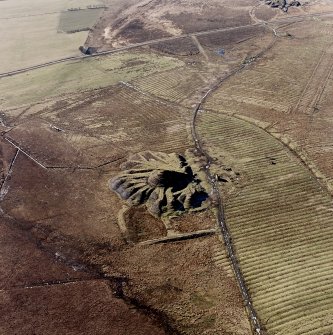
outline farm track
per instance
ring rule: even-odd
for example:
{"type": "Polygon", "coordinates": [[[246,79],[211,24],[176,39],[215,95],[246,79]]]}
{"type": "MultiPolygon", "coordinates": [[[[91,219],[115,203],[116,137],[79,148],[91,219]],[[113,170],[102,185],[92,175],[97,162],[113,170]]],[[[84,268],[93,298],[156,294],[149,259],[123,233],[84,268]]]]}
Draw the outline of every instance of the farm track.
{"type": "Polygon", "coordinates": [[[47,12],[36,14],[24,15],[20,16],[4,17],[0,17],[0,20],[6,20],[17,19],[31,17],[41,16],[48,15],[59,14],[63,12],[61,11],[56,11],[52,12],[47,12]]]}
{"type": "Polygon", "coordinates": [[[256,311],[252,303],[251,297],[236,254],[230,231],[225,219],[224,206],[222,202],[222,197],[218,185],[217,180],[211,172],[210,168],[213,161],[212,157],[206,150],[201,138],[198,134],[196,122],[200,111],[202,111],[203,106],[209,96],[220,87],[227,80],[234,75],[238,73],[264,55],[266,51],[272,48],[277,39],[277,35],[275,29],[271,28],[273,32],[273,37],[272,42],[255,56],[250,59],[247,63],[243,63],[221,79],[205,93],[197,104],[193,112],[193,117],[191,127],[193,138],[197,152],[205,158],[206,162],[203,168],[207,176],[207,179],[211,186],[212,190],[212,195],[215,199],[217,203],[217,222],[223,238],[226,250],[228,256],[244,301],[249,317],[252,329],[257,335],[264,334],[264,330],[261,325],[256,311]]]}
{"type": "MultiPolygon", "coordinates": [[[[12,76],[34,70],[50,66],[61,63],[72,61],[80,60],[97,57],[110,55],[114,54],[128,50],[138,48],[144,46],[156,44],[161,42],[170,41],[186,37],[207,35],[211,33],[218,32],[229,31],[238,29],[251,27],[261,25],[267,25],[264,21],[263,23],[257,23],[241,26],[215,29],[193,33],[186,34],[158,39],[137,43],[131,45],[110,50],[106,51],[98,52],[92,55],[84,55],[67,57],[32,66],[19,69],[7,72],[0,73],[0,79],[3,78],[12,76]]],[[[308,14],[297,16],[292,16],[277,20],[270,21],[269,23],[279,23],[298,22],[308,18],[321,16],[325,16],[333,14],[333,12],[325,12],[327,13],[308,14]]]]}
{"type": "MultiPolygon", "coordinates": [[[[204,95],[194,109],[192,124],[192,135],[197,151],[206,158],[205,171],[217,204],[218,222],[227,252],[247,309],[253,330],[258,334],[322,335],[326,331],[331,333],[333,326],[328,317],[333,313],[333,283],[333,257],[330,249],[333,237],[333,215],[331,209],[331,196],[323,189],[306,166],[281,143],[263,130],[247,122],[228,116],[204,111],[204,104],[209,96],[221,86],[225,80],[243,70],[246,66],[242,65],[230,74],[223,78],[204,95]],[[232,156],[234,160],[246,158],[239,167],[250,181],[237,196],[230,198],[226,204],[222,203],[221,189],[210,168],[216,158],[223,165],[226,152],[228,157],[232,156]],[[217,152],[221,152],[221,157],[211,158],[217,152]]],[[[274,42],[258,54],[254,61],[274,45],[274,42]]],[[[272,28],[276,40],[278,33],[272,28]]],[[[217,261],[221,260],[218,253],[217,261]]]]}
{"type": "Polygon", "coordinates": [[[199,41],[195,35],[192,35],[191,37],[194,43],[197,47],[200,52],[205,58],[208,63],[209,61],[209,57],[199,41]]]}
{"type": "Polygon", "coordinates": [[[53,65],[70,61],[74,61],[102,56],[110,55],[144,46],[156,44],[167,41],[173,41],[171,40],[181,39],[185,37],[190,37],[193,35],[198,36],[208,34],[214,32],[220,32],[233,30],[237,29],[250,27],[259,24],[249,24],[251,25],[246,25],[238,27],[215,29],[207,31],[195,33],[187,34],[183,34],[178,36],[168,37],[137,43],[128,46],[117,48],[110,50],[106,51],[98,52],[92,55],[84,55],[68,57],[36,65],[24,68],[23,68],[8,72],[0,73],[0,78],[7,77],[26,72],[37,69],[42,68],[53,65]]]}

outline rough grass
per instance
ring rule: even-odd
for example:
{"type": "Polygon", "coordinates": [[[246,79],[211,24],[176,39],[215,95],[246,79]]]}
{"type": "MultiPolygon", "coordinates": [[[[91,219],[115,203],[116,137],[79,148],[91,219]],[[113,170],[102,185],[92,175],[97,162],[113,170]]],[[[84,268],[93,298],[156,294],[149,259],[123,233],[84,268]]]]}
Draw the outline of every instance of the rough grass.
{"type": "Polygon", "coordinates": [[[204,85],[204,81],[202,77],[199,72],[192,71],[187,68],[182,70],[177,69],[170,71],[160,72],[153,75],[149,77],[149,80],[145,80],[145,78],[139,78],[133,82],[134,86],[139,88],[139,89],[166,100],[179,103],[196,92],[200,87],[204,85]]]}
{"type": "Polygon", "coordinates": [[[0,107],[5,108],[33,103],[47,98],[61,94],[103,87],[115,84],[121,81],[128,81],[138,77],[142,78],[158,71],[168,70],[176,67],[183,66],[183,62],[170,57],[145,54],[129,53],[124,53],[115,55],[86,59],[68,63],[63,63],[25,73],[10,77],[0,79],[0,86],[1,94],[0,107]]]}

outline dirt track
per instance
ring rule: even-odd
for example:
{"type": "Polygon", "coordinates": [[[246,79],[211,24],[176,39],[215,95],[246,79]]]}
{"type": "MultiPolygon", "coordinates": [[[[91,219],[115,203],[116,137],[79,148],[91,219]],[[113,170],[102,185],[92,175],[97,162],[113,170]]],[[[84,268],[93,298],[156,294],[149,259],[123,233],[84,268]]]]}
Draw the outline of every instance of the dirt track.
{"type": "MultiPolygon", "coordinates": [[[[196,127],[196,123],[198,114],[203,108],[203,106],[208,97],[218,89],[228,79],[239,72],[265,54],[275,43],[278,37],[277,29],[269,27],[272,31],[274,38],[271,44],[260,52],[247,64],[243,64],[224,77],[219,80],[219,82],[209,89],[203,96],[196,106],[193,112],[192,129],[192,134],[196,149],[199,153],[205,157],[206,161],[204,168],[208,180],[212,188],[213,197],[216,201],[218,214],[217,221],[224,240],[225,247],[233,269],[245,303],[253,329],[256,334],[266,334],[266,333],[258,317],[255,309],[252,304],[251,297],[237,257],[235,251],[232,240],[232,237],[225,219],[223,201],[217,182],[217,178],[210,172],[210,167],[213,162],[213,159],[205,149],[199,136],[196,127]]],[[[261,23],[268,27],[267,22],[256,20],[256,24],[261,23]]],[[[322,13],[315,16],[329,15],[331,13],[322,13]]],[[[290,18],[286,18],[283,22],[291,22],[290,18]]],[[[331,67],[329,71],[331,74],[331,67]]],[[[317,67],[313,70],[316,71],[317,67]]]]}
{"type": "Polygon", "coordinates": [[[193,118],[191,126],[193,139],[198,152],[205,157],[206,161],[204,168],[208,181],[212,188],[213,198],[215,198],[217,202],[217,206],[218,214],[217,221],[223,237],[228,256],[232,265],[233,271],[234,269],[236,279],[242,294],[249,316],[252,325],[254,330],[257,334],[264,334],[256,312],[252,304],[251,298],[235,252],[230,232],[225,220],[222,197],[217,184],[217,180],[210,171],[210,167],[213,161],[209,154],[204,149],[201,141],[196,129],[196,122],[198,114],[203,106],[204,103],[210,95],[220,87],[229,78],[238,73],[264,55],[275,43],[277,38],[277,34],[275,29],[271,28],[273,35],[273,40],[267,47],[262,50],[247,63],[243,64],[236,68],[230,73],[222,78],[204,94],[199,102],[196,106],[193,112],[193,118]]]}
{"type": "MultiPolygon", "coordinates": [[[[253,24],[228,28],[215,29],[193,33],[176,36],[162,38],[134,44],[127,46],[118,48],[111,50],[96,53],[92,55],[87,55],[68,57],[52,61],[45,63],[23,68],[8,72],[0,73],[0,78],[7,77],[22,73],[41,68],[47,67],[52,65],[66,62],[71,61],[80,60],[88,58],[96,57],[113,54],[140,47],[155,44],[166,41],[170,41],[186,37],[195,36],[200,36],[208,34],[215,32],[220,32],[261,25],[265,25],[267,23],[262,21],[258,22],[253,24]]],[[[269,23],[283,23],[298,22],[303,20],[309,17],[321,16],[325,16],[333,14],[333,12],[325,12],[327,13],[309,14],[297,16],[292,16],[277,20],[271,21],[269,23]]]]}

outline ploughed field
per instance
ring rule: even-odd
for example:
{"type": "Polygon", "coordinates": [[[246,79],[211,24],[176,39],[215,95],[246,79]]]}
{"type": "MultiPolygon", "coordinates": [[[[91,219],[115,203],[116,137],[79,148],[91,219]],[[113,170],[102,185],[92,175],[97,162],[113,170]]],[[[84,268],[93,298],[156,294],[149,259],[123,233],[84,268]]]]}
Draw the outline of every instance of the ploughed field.
{"type": "MultiPolygon", "coordinates": [[[[268,334],[311,335],[329,334],[333,326],[333,256],[332,252],[333,238],[333,217],[331,196],[317,181],[311,173],[293,153],[280,142],[262,129],[246,121],[214,112],[202,111],[198,119],[198,129],[205,148],[216,161],[211,170],[219,173],[218,164],[228,164],[240,174],[240,185],[229,194],[224,204],[226,217],[241,268],[263,327],[267,329],[268,334]]],[[[222,192],[225,188],[225,182],[220,187],[222,192]]]]}

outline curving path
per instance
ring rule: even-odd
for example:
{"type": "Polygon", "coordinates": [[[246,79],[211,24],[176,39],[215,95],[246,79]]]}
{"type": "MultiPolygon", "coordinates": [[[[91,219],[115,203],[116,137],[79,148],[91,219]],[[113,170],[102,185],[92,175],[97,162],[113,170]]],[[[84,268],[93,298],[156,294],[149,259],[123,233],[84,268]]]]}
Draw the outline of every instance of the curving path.
{"type": "MultiPolygon", "coordinates": [[[[328,191],[322,188],[316,179],[306,166],[280,142],[263,130],[245,121],[220,113],[204,110],[204,104],[213,92],[219,88],[227,79],[247,66],[243,64],[207,91],[195,108],[192,124],[192,135],[197,151],[206,158],[205,172],[212,188],[213,196],[217,202],[218,222],[229,258],[244,300],[254,332],[258,334],[279,335],[321,335],[333,333],[333,215],[332,198],[328,191]],[[224,205],[221,194],[225,185],[219,185],[214,174],[220,172],[216,166],[223,166],[227,164],[238,171],[246,182],[224,205]]],[[[274,45],[274,41],[254,58],[252,63],[274,45]]],[[[271,27],[275,40],[278,34],[271,27]]]]}

